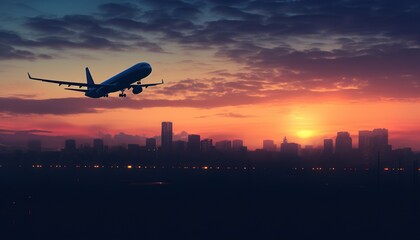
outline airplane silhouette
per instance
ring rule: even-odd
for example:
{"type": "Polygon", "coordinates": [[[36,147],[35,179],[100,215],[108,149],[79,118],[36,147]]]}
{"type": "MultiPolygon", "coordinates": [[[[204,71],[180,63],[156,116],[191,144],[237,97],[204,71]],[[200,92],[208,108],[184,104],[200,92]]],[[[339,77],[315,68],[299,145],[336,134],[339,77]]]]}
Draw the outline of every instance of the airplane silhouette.
{"type": "Polygon", "coordinates": [[[120,91],[119,97],[126,97],[125,90],[132,88],[133,94],[138,94],[142,92],[144,88],[159,85],[164,83],[163,79],[158,83],[141,84],[141,80],[149,75],[152,71],[150,64],[145,62],[141,62],[123,71],[99,84],[95,84],[88,68],[86,66],[86,75],[87,83],[72,82],[56,80],[37,78],[32,77],[28,71],[28,75],[29,79],[58,84],[58,85],[77,86],[79,87],[79,89],[69,88],[65,88],[65,90],[68,90],[80,92],[84,92],[87,97],[93,98],[108,97],[109,93],[120,91]],[[80,89],[85,86],[88,89],[80,89]],[[136,82],[136,84],[132,83],[136,82]]]}

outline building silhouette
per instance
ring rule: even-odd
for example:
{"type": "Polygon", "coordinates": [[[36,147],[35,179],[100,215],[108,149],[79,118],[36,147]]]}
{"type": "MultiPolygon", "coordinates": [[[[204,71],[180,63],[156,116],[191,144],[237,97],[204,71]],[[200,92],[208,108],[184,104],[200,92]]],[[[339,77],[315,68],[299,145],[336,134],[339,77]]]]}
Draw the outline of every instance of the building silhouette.
{"type": "Polygon", "coordinates": [[[146,138],[146,149],[150,151],[156,150],[156,139],[154,138],[146,138]]]}
{"type": "Polygon", "coordinates": [[[232,142],[229,140],[224,140],[222,141],[216,142],[215,145],[215,149],[219,151],[230,151],[232,148],[232,142]]]}
{"type": "Polygon", "coordinates": [[[281,145],[281,153],[289,155],[293,155],[297,156],[299,154],[300,146],[299,144],[295,143],[289,143],[286,137],[285,136],[281,145]]]}
{"type": "Polygon", "coordinates": [[[365,130],[359,131],[359,145],[358,143],[360,153],[363,160],[369,160],[377,158],[378,154],[383,158],[388,155],[389,155],[392,148],[388,143],[388,129],[373,129],[373,131],[365,130]]]}
{"type": "Polygon", "coordinates": [[[335,151],[338,155],[343,155],[350,154],[352,151],[352,140],[349,133],[347,132],[337,132],[336,142],[335,151]]]}
{"type": "Polygon", "coordinates": [[[166,151],[170,151],[172,150],[173,134],[172,126],[172,122],[162,122],[161,137],[161,146],[162,150],[166,151]]]}
{"type": "Polygon", "coordinates": [[[200,143],[200,147],[202,152],[207,153],[211,152],[213,148],[212,139],[203,139],[200,143]]]}
{"type": "Polygon", "coordinates": [[[236,139],[232,141],[232,149],[236,151],[238,151],[242,150],[243,146],[243,140],[237,139],[236,139]]]}
{"type": "Polygon", "coordinates": [[[200,151],[200,135],[190,134],[192,135],[188,135],[188,139],[187,148],[189,151],[198,152],[200,151]]]}
{"type": "Polygon", "coordinates": [[[263,149],[267,151],[276,151],[277,146],[276,145],[273,140],[263,140],[263,149]]]}

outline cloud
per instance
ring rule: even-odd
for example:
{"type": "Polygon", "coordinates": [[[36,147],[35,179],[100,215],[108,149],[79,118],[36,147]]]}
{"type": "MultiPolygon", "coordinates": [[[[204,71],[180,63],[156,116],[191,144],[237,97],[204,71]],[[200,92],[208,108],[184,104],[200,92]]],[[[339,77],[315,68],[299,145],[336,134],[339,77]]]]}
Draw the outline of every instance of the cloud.
{"type": "MultiPolygon", "coordinates": [[[[214,58],[235,63],[242,68],[234,72],[222,69],[215,70],[218,79],[202,81],[191,81],[183,80],[176,84],[166,85],[155,93],[179,98],[185,95],[191,103],[178,102],[174,105],[188,105],[205,98],[199,95],[208,94],[212,97],[232,99],[226,95],[240,96],[253,102],[261,100],[255,96],[271,97],[276,92],[292,97],[297,93],[312,94],[316,92],[327,96],[333,92],[347,92],[352,89],[365,97],[405,97],[417,97],[420,73],[417,64],[420,59],[420,4],[413,0],[398,2],[371,0],[367,1],[349,0],[328,1],[316,0],[286,1],[192,1],[170,0],[158,1],[149,0],[140,2],[124,3],[111,2],[99,5],[96,14],[70,14],[62,16],[38,16],[26,18],[23,24],[24,28],[13,31],[0,30],[0,60],[14,59],[31,60],[52,58],[51,51],[60,51],[71,49],[118,51],[131,51],[140,50],[171,54],[166,48],[181,47],[188,50],[203,49],[214,52],[214,58]],[[49,50],[49,54],[43,54],[43,50],[49,50]]],[[[159,102],[163,105],[173,104],[159,102]]]]}

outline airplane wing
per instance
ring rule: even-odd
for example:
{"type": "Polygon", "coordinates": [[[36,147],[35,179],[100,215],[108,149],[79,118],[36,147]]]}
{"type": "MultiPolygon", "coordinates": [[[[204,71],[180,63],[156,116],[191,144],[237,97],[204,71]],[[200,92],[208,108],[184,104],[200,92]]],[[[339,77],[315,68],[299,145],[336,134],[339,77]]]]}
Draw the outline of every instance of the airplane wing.
{"type": "Polygon", "coordinates": [[[142,84],[135,84],[129,85],[128,89],[129,88],[130,88],[134,87],[139,86],[147,88],[147,87],[159,85],[164,84],[163,78],[162,81],[158,83],[154,83],[142,84]]]}
{"type": "Polygon", "coordinates": [[[81,83],[77,82],[73,82],[57,80],[45,79],[40,78],[36,78],[32,77],[28,72],[28,75],[29,79],[34,80],[46,82],[58,84],[59,86],[63,84],[63,85],[67,85],[68,87],[73,86],[78,86],[79,88],[84,87],[91,87],[98,86],[95,84],[81,83]]]}

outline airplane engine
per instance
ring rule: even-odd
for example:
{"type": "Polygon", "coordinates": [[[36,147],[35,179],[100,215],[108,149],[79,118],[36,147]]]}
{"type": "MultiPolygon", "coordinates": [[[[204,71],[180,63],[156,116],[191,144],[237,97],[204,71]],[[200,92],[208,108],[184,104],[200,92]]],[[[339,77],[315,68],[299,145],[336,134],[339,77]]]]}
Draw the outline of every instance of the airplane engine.
{"type": "Polygon", "coordinates": [[[132,89],[133,94],[138,94],[142,92],[143,91],[142,86],[137,86],[133,87],[133,91],[132,89]]]}

